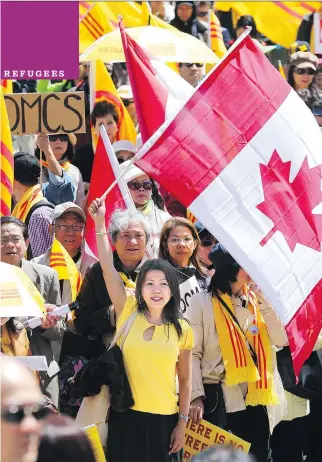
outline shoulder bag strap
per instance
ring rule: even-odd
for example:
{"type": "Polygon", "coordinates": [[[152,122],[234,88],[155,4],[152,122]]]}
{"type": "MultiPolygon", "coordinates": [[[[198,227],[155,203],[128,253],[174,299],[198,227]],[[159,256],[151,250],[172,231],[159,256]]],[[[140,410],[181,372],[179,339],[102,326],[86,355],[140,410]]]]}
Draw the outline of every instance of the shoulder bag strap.
{"type": "Polygon", "coordinates": [[[137,309],[135,312],[131,314],[127,320],[123,325],[119,331],[115,336],[108,349],[109,350],[115,346],[120,337],[124,334],[120,348],[122,351],[124,343],[132,325],[138,314],[138,313],[137,309]]]}
{"type": "Polygon", "coordinates": [[[239,323],[237,318],[225,302],[219,295],[220,294],[216,293],[216,296],[221,304],[226,310],[238,326],[240,330],[244,336],[246,341],[249,346],[253,356],[256,358],[256,353],[251,344],[249,343],[245,333],[244,332],[239,323]]]}

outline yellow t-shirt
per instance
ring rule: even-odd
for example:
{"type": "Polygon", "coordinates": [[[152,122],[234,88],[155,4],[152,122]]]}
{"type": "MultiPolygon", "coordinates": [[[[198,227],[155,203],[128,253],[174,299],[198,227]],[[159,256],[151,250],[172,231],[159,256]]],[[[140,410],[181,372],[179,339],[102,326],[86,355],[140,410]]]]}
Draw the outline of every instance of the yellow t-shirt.
{"type": "MultiPolygon", "coordinates": [[[[183,332],[180,340],[174,326],[170,325],[155,326],[155,330],[151,341],[144,340],[143,333],[151,326],[143,313],[139,313],[136,318],[123,345],[123,359],[135,403],[132,409],[143,412],[166,415],[176,414],[178,398],[176,391],[176,366],[180,350],[192,350],[194,344],[192,327],[184,319],[180,320],[183,332]]],[[[117,330],[121,327],[131,314],[137,309],[136,297],[129,295],[117,322],[117,330]]],[[[122,336],[117,342],[120,347],[122,336]]]]}

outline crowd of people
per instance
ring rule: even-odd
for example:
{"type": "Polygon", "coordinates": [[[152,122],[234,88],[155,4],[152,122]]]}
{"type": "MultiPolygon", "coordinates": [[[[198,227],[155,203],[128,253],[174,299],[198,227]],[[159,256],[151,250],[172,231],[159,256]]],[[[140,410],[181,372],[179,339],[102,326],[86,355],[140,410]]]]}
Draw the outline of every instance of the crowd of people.
{"type": "MultiPolygon", "coordinates": [[[[67,134],[48,135],[44,133],[13,138],[15,153],[12,215],[0,217],[1,262],[22,268],[45,300],[47,315],[40,326],[30,329],[27,317],[1,318],[1,461],[8,462],[95,461],[94,452],[85,434],[74,422],[86,398],[101,395],[104,385],[110,388],[110,407],[107,414],[108,436],[102,442],[108,462],[173,462],[182,460],[186,426],[189,419],[198,425],[203,419],[226,430],[250,443],[250,456],[225,447],[210,449],[194,457],[195,461],[319,462],[322,456],[319,432],[322,427],[322,395],[315,399],[288,392],[279,357],[281,352],[289,351],[286,331],[273,307],[247,273],[216,238],[167,191],[130,161],[142,144],[135,103],[124,64],[108,64],[107,68],[138,133],[137,143],[117,138],[119,115],[113,104],[99,100],[89,112],[89,67],[81,64],[79,82],[65,82],[54,89],[55,82],[36,86],[39,91],[62,91],[85,91],[86,100],[87,132],[81,135],[67,134]],[[98,198],[88,204],[88,194],[95,154],[91,130],[99,137],[102,124],[106,130],[134,204],[135,210],[115,210],[106,228],[105,201],[98,198]],[[46,356],[48,371],[32,373],[15,361],[14,356],[46,356]],[[84,235],[87,220],[94,220],[98,255],[96,261],[86,250],[84,235]],[[77,277],[66,277],[52,264],[58,252],[73,263],[77,277]],[[53,314],[55,307],[74,303],[72,312],[65,316],[53,314]]],[[[288,82],[309,107],[322,128],[322,59],[312,53],[308,43],[301,41],[291,47],[285,68],[288,82]]],[[[206,17],[212,2],[150,2],[152,11],[181,31],[205,41],[209,32],[206,17]]],[[[221,28],[227,48],[251,24],[253,40],[263,41],[251,16],[240,17],[234,31],[221,28]]],[[[206,75],[204,63],[178,63],[178,73],[195,88],[206,75]]],[[[16,82],[16,92],[30,91],[32,83],[16,82]]],[[[321,335],[315,346],[316,352],[322,348],[321,335]]]]}

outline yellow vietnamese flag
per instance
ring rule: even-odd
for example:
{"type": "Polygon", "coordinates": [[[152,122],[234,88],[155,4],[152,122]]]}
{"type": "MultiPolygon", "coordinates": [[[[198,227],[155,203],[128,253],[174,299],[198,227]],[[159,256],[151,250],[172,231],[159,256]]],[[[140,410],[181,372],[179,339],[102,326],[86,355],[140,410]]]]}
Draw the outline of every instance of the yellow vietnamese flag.
{"type": "Polygon", "coordinates": [[[82,277],[75,263],[66,250],[62,244],[54,237],[53,243],[51,248],[50,259],[50,267],[57,271],[59,280],[69,280],[71,288],[72,298],[72,302],[75,301],[78,294],[80,290],[82,283],[82,277]]]}
{"type": "Polygon", "coordinates": [[[8,94],[13,93],[13,85],[12,80],[1,79],[1,85],[3,93],[5,94],[10,93],[8,94]]]}
{"type": "Polygon", "coordinates": [[[0,92],[1,104],[1,111],[0,115],[1,121],[1,168],[1,186],[0,209],[0,216],[11,214],[12,192],[14,172],[13,168],[13,150],[11,134],[8,116],[5,104],[3,93],[1,88],[0,92]]]}
{"type": "Polygon", "coordinates": [[[288,48],[296,39],[298,29],[304,16],[311,14],[320,9],[320,2],[274,2],[270,1],[260,2],[255,1],[251,2],[238,2],[240,1],[230,2],[223,1],[215,3],[216,10],[229,12],[232,8],[233,17],[237,17],[245,15],[250,15],[254,18],[258,31],[272,41],[284,47],[288,48]]]}
{"type": "Polygon", "coordinates": [[[118,28],[118,15],[122,16],[125,27],[132,27],[147,26],[149,21],[149,15],[150,11],[147,2],[137,2],[134,1],[130,2],[79,2],[79,31],[80,53],[82,53],[93,43],[99,38],[107,33],[112,31],[118,28]]]}
{"type": "Polygon", "coordinates": [[[208,21],[209,25],[208,38],[208,45],[215,54],[221,59],[227,51],[226,47],[224,43],[223,36],[221,29],[220,21],[212,10],[208,10],[208,21]]]}
{"type": "MultiPolygon", "coordinates": [[[[107,101],[115,106],[118,116],[118,129],[116,137],[116,141],[121,140],[128,140],[135,144],[136,142],[137,134],[134,125],[130,116],[122,101],[118,95],[117,91],[112,79],[109,74],[104,63],[101,60],[91,61],[90,78],[90,88],[91,110],[94,104],[100,101],[107,101]]],[[[92,131],[94,146],[97,146],[97,137],[92,131]]]]}

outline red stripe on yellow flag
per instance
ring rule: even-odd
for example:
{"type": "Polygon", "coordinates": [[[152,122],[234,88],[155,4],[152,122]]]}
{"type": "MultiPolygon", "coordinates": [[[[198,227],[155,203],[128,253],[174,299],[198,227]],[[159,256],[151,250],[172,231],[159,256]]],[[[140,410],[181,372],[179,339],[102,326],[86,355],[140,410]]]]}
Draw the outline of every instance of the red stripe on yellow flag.
{"type": "Polygon", "coordinates": [[[0,145],[1,155],[1,162],[0,166],[1,172],[1,191],[0,212],[0,216],[11,214],[12,190],[13,184],[13,149],[9,121],[7,112],[4,100],[2,87],[0,91],[1,105],[0,117],[1,119],[1,133],[0,131],[1,139],[0,145]]]}
{"type": "Polygon", "coordinates": [[[220,21],[212,10],[209,10],[208,14],[209,30],[209,34],[208,45],[216,55],[221,59],[227,51],[226,46],[225,46],[221,29],[220,21]]]}

